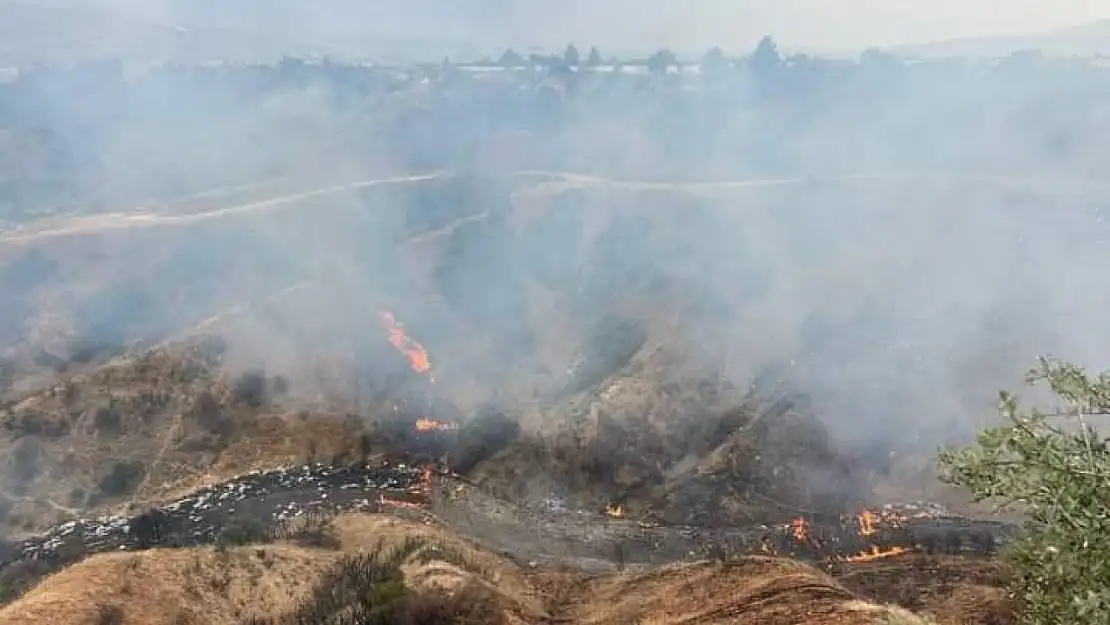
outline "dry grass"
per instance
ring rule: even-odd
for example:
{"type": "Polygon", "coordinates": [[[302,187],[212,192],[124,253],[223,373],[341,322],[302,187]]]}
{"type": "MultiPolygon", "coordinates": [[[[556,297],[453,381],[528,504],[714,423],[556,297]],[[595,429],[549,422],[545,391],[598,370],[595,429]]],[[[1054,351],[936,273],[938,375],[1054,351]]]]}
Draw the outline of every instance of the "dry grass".
{"type": "Polygon", "coordinates": [[[0,610],[0,622],[15,625],[100,625],[106,617],[122,617],[124,623],[140,625],[233,625],[254,617],[277,618],[294,612],[310,595],[316,583],[346,555],[397,550],[413,553],[402,567],[407,585],[430,596],[483,596],[491,599],[509,624],[561,621],[585,625],[749,623],[753,625],[928,625],[932,622],[901,609],[862,601],[831,578],[810,567],[782,559],[751,557],[723,563],[699,563],[588,579],[572,575],[559,581],[559,593],[543,583],[551,575],[525,572],[511,562],[478,549],[446,528],[378,515],[345,514],[334,521],[341,550],[311,549],[282,544],[227,549],[154,550],[135,554],[120,553],[96,556],[49,578],[12,605],[0,610]]]}
{"type": "Polygon", "coordinates": [[[382,541],[385,546],[394,546],[412,538],[427,540],[433,549],[427,553],[430,559],[419,559],[404,568],[406,577],[414,587],[426,589],[434,587],[450,591],[458,590],[471,583],[477,583],[493,591],[503,602],[513,619],[531,620],[545,615],[544,602],[525,573],[519,567],[505,559],[479,549],[450,530],[440,525],[414,523],[383,515],[347,514],[336,518],[334,525],[344,551],[365,549],[382,541]],[[436,558],[436,548],[440,548],[442,560],[436,558]]]}
{"type": "Polygon", "coordinates": [[[210,548],[118,553],[95,556],[49,578],[14,603],[0,610],[0,622],[13,625],[98,625],[104,612],[118,610],[128,625],[234,625],[252,617],[276,618],[291,612],[306,599],[316,583],[345,555],[399,548],[416,540],[422,545],[402,568],[408,585],[417,590],[434,591],[440,594],[473,593],[477,589],[490,591],[510,623],[532,622],[544,615],[525,576],[512,564],[494,555],[480,552],[445,529],[378,515],[344,515],[334,522],[342,550],[313,549],[284,544],[236,547],[224,550],[210,548]]]}
{"type": "Polygon", "coordinates": [[[838,581],[859,596],[871,600],[897,604],[916,611],[932,613],[945,625],[962,625],[969,622],[1001,625],[1011,623],[1015,613],[1014,606],[1008,602],[1002,589],[1008,580],[1006,569],[1001,562],[974,557],[934,556],[919,554],[910,554],[899,557],[850,565],[836,574],[838,581]]]}
{"type": "Polygon", "coordinates": [[[1019,622],[1017,605],[1002,588],[977,584],[964,584],[957,587],[946,597],[935,602],[931,609],[937,616],[938,622],[944,625],[1015,625],[1019,622]]]}
{"type": "Polygon", "coordinates": [[[724,563],[704,563],[664,568],[647,572],[627,573],[601,579],[589,584],[570,610],[571,621],[585,625],[623,625],[631,623],[646,625],[705,625],[717,623],[742,623],[760,625],[875,625],[883,619],[906,616],[905,611],[861,601],[827,576],[808,566],[782,559],[750,557],[724,563]]]}
{"type": "Polygon", "coordinates": [[[16,602],[0,610],[0,622],[13,625],[97,625],[102,605],[118,606],[128,624],[179,625],[190,623],[230,624],[249,614],[276,614],[288,610],[304,595],[335,557],[326,553],[286,546],[238,547],[223,552],[212,549],[156,550],[133,554],[117,553],[93,557],[49,578],[16,602]]]}

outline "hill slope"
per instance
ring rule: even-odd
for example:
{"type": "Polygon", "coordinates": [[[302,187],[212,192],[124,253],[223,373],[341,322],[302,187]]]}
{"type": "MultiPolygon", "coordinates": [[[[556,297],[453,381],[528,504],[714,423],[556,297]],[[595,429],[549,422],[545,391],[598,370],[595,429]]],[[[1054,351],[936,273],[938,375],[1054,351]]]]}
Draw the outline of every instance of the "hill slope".
{"type": "Polygon", "coordinates": [[[889,51],[907,56],[924,58],[933,57],[974,57],[1001,58],[1017,52],[1037,50],[1051,56],[1081,56],[1085,57],[1110,54],[1110,19],[1090,23],[1041,34],[956,39],[920,45],[894,46],[889,51]]]}
{"type": "Polygon", "coordinates": [[[347,553],[394,547],[417,538],[436,546],[426,557],[410,558],[403,567],[408,586],[449,594],[473,591],[476,585],[488,590],[506,623],[554,622],[617,625],[631,622],[709,624],[715,623],[864,625],[924,623],[902,610],[865,602],[825,575],[809,567],[783,560],[753,557],[723,563],[701,563],[596,576],[530,569],[477,549],[445,528],[371,516],[346,516],[336,520],[339,549],[329,550],[280,544],[225,549],[157,550],[140,553],[99,555],[50,578],[14,604],[0,609],[4,623],[96,624],[109,612],[118,613],[121,622],[166,625],[185,623],[231,624],[287,612],[310,595],[312,586],[347,553]],[[438,559],[435,552],[464,554],[438,559]]]}

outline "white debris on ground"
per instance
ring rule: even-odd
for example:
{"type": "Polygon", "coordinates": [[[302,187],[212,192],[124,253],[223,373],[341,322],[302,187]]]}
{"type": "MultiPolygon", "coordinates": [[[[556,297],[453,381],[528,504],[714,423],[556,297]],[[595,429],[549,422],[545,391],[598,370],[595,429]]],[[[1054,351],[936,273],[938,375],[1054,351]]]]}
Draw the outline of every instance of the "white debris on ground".
{"type": "MultiPolygon", "coordinates": [[[[295,518],[310,512],[340,512],[358,510],[378,510],[385,498],[402,500],[420,492],[426,477],[422,468],[404,464],[386,464],[375,466],[329,466],[315,464],[263,472],[255,471],[203,489],[145,514],[158,516],[160,545],[185,546],[214,543],[222,529],[237,522],[254,522],[266,525],[295,518]]],[[[16,541],[7,551],[17,559],[46,559],[57,553],[63,545],[80,540],[86,553],[145,547],[136,529],[144,515],[134,517],[112,516],[72,520],[54,527],[41,534],[16,541]]],[[[0,551],[0,567],[10,558],[0,551]]]]}

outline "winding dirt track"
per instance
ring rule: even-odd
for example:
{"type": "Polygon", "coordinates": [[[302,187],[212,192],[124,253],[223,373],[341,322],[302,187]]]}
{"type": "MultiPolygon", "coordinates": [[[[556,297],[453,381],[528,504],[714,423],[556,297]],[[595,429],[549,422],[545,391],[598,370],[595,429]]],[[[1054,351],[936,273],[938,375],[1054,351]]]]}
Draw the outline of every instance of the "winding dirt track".
{"type": "MultiPolygon", "coordinates": [[[[532,191],[538,193],[577,188],[600,186],[630,190],[673,190],[706,191],[831,183],[913,180],[924,184],[961,183],[994,184],[1012,188],[1024,188],[1031,191],[1110,191],[1110,184],[1082,179],[1063,179],[981,175],[959,175],[943,173],[879,173],[816,177],[812,176],[713,181],[649,181],[619,180],[593,175],[541,170],[522,170],[510,174],[519,177],[535,177],[540,179],[532,191]]],[[[330,185],[246,203],[228,206],[204,212],[181,215],[157,215],[146,213],[110,213],[69,218],[50,225],[37,227],[33,224],[19,229],[0,233],[0,244],[23,244],[51,238],[97,234],[115,230],[158,227],[184,226],[231,216],[272,210],[289,206],[301,201],[376,186],[400,185],[448,177],[452,172],[432,172],[405,176],[368,179],[330,185]]]]}
{"type": "Polygon", "coordinates": [[[327,186],[242,204],[225,207],[205,212],[183,215],[165,215],[113,213],[72,218],[57,226],[36,230],[21,229],[0,235],[0,243],[24,243],[50,238],[100,233],[105,231],[139,228],[189,225],[205,221],[246,213],[262,212],[309,199],[370,187],[424,181],[442,177],[441,173],[432,173],[399,177],[371,179],[327,186]]]}

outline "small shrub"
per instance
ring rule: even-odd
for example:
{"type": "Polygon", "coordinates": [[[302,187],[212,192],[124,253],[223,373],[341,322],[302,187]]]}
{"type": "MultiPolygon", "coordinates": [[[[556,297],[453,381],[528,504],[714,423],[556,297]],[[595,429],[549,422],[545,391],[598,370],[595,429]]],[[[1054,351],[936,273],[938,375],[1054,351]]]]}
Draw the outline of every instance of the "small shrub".
{"type": "Polygon", "coordinates": [[[437,592],[418,592],[406,587],[400,567],[411,558],[428,557],[427,552],[432,550],[438,556],[447,551],[441,546],[429,546],[422,540],[411,539],[387,550],[381,542],[369,552],[346,556],[321,578],[309,597],[292,612],[276,619],[253,617],[243,621],[241,625],[501,625],[506,621],[496,597],[479,583],[467,584],[450,597],[437,592]]]}
{"type": "Polygon", "coordinates": [[[358,444],[358,448],[359,458],[362,463],[366,463],[373,452],[374,444],[373,436],[368,432],[363,432],[359,435],[358,444]]]}
{"type": "Polygon", "coordinates": [[[144,548],[161,542],[166,532],[168,520],[167,514],[155,507],[135,517],[130,524],[130,530],[139,542],[140,546],[144,548]]]}
{"type": "Polygon", "coordinates": [[[108,603],[100,603],[97,608],[97,614],[96,621],[97,625],[123,625],[125,619],[123,610],[119,605],[108,603]]]}
{"type": "Polygon", "coordinates": [[[350,622],[368,625],[388,625],[393,622],[390,617],[407,593],[400,567],[407,557],[421,547],[421,543],[410,541],[392,550],[383,550],[381,543],[371,552],[344,557],[333,570],[326,574],[307,601],[296,611],[295,622],[304,625],[326,622],[335,615],[348,614],[358,619],[350,622]]]}
{"type": "Polygon", "coordinates": [[[67,565],[84,559],[89,553],[83,536],[76,533],[63,538],[53,553],[53,557],[59,562],[67,565]]]}
{"type": "Polygon", "coordinates": [[[251,544],[268,543],[272,541],[272,535],[263,524],[252,520],[244,520],[231,523],[221,528],[216,539],[216,548],[225,549],[230,546],[239,546],[251,544]]]}
{"type": "Polygon", "coordinates": [[[61,437],[69,433],[72,425],[66,418],[56,415],[52,416],[35,410],[30,410],[16,414],[7,414],[2,426],[16,436],[24,436],[35,435],[53,439],[61,437]]]}
{"type": "Polygon", "coordinates": [[[60,570],[61,564],[44,560],[18,560],[0,568],[0,606],[6,605],[16,600],[47,576],[60,570]]]}
{"type": "Polygon", "coordinates": [[[37,441],[27,438],[20,440],[12,456],[11,476],[16,485],[23,486],[35,479],[39,473],[42,453],[42,445],[37,441]]]}
{"type": "Polygon", "coordinates": [[[258,407],[264,404],[267,398],[267,379],[264,371],[255,369],[247,371],[241,374],[237,379],[234,385],[234,396],[236,400],[253,407],[258,407]]]}
{"type": "Polygon", "coordinates": [[[185,417],[196,424],[205,431],[221,439],[232,434],[234,430],[234,422],[228,414],[226,414],[219,400],[210,392],[204,391],[197,396],[185,417]]]}
{"type": "Polygon", "coordinates": [[[301,546],[312,548],[339,549],[341,544],[334,525],[334,515],[324,513],[310,512],[302,516],[282,522],[270,533],[275,540],[286,540],[291,541],[301,546]]]}
{"type": "Polygon", "coordinates": [[[499,625],[508,622],[496,596],[487,588],[476,582],[471,582],[459,589],[451,596],[435,592],[411,593],[402,607],[396,614],[393,623],[413,625],[499,625]]]}
{"type": "Polygon", "coordinates": [[[98,432],[106,434],[114,434],[118,433],[120,425],[120,418],[118,414],[109,407],[100,407],[95,411],[93,419],[94,426],[98,432]]]}
{"type": "Polygon", "coordinates": [[[99,482],[98,489],[101,494],[108,497],[116,497],[130,493],[138,486],[145,474],[145,466],[139,462],[116,462],[111,469],[99,482]]]}

